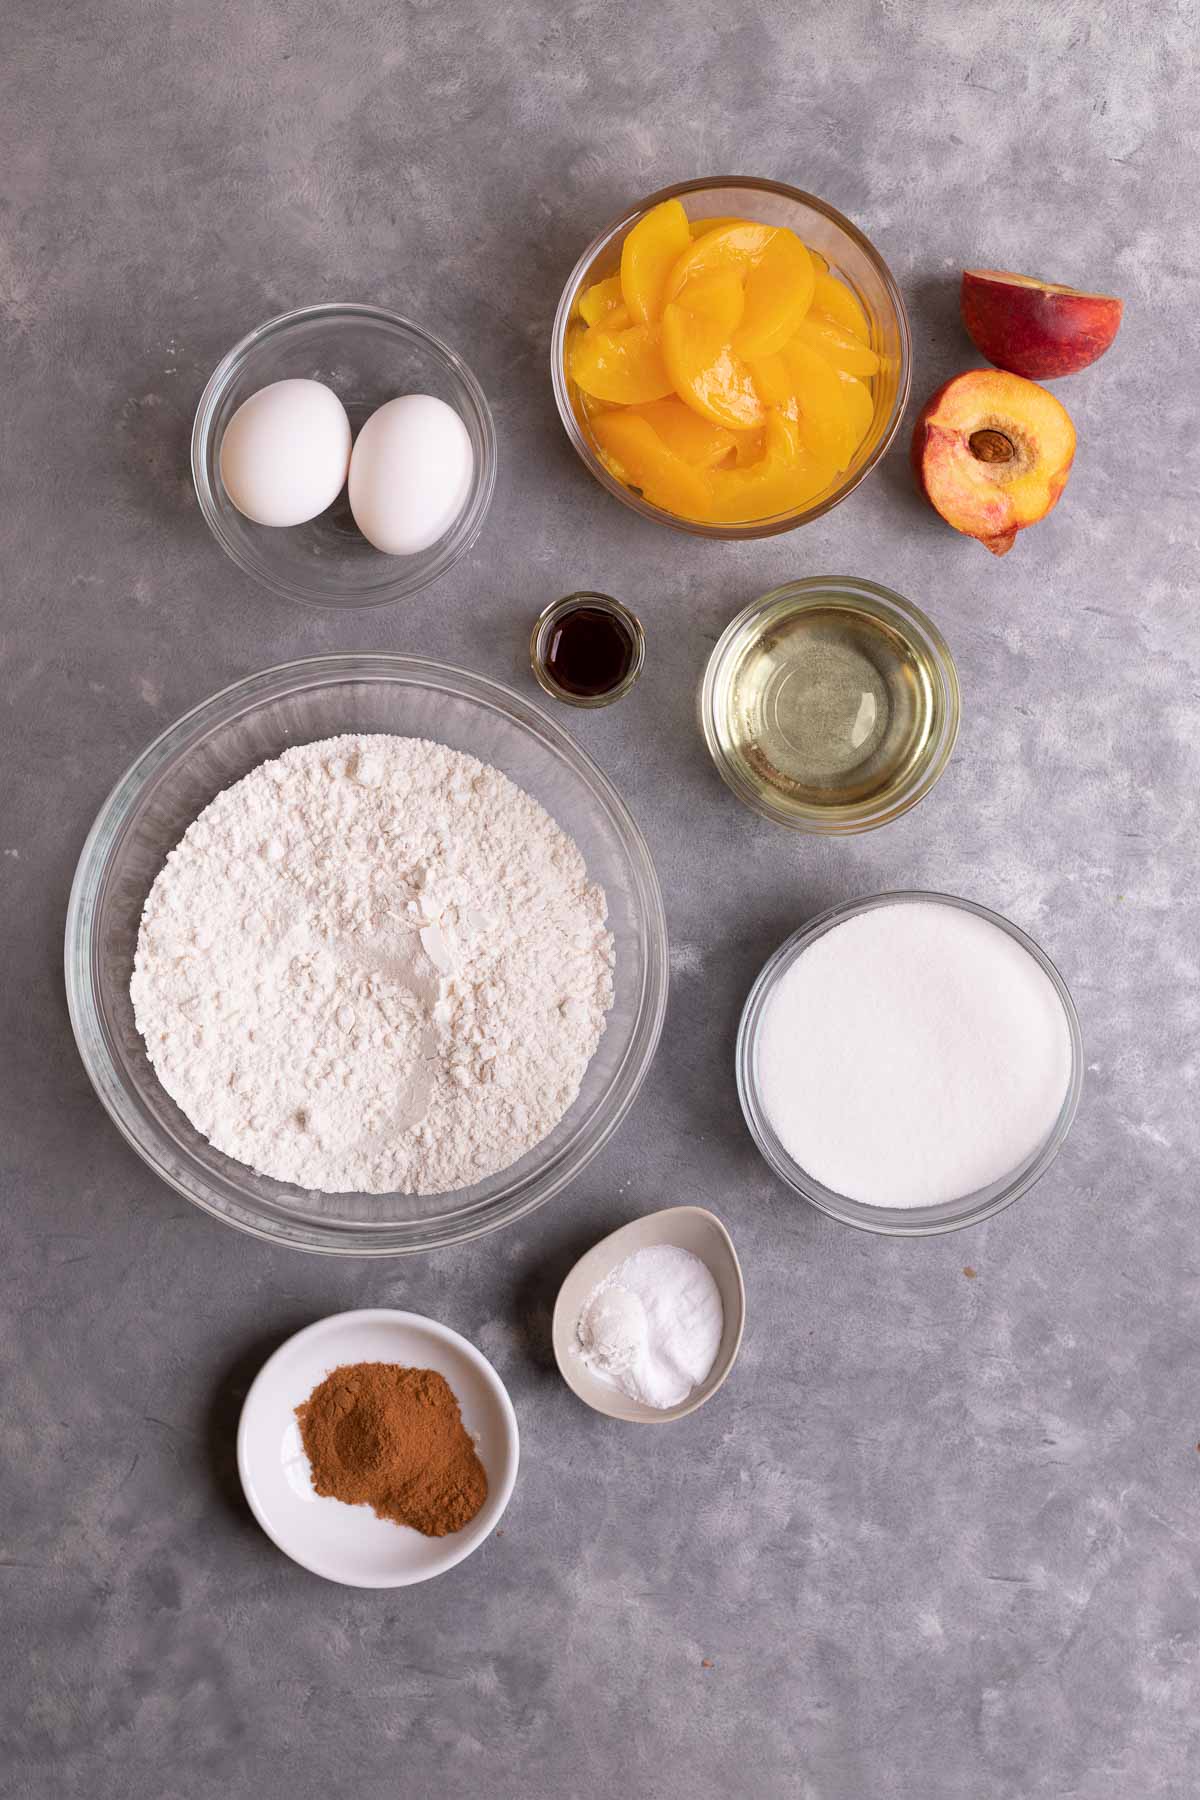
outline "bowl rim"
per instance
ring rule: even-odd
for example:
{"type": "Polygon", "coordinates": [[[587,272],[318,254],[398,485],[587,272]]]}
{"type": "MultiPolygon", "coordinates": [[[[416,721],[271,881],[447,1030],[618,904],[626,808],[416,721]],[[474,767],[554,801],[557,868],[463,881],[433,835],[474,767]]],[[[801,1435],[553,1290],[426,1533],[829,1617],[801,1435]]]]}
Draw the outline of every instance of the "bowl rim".
{"type": "Polygon", "coordinates": [[[863,896],[831,906],[790,934],[766,961],[752,985],[740,1017],[735,1050],[737,1091],[747,1127],[761,1155],[781,1181],[820,1211],[843,1224],[884,1236],[919,1237],[939,1235],[980,1223],[1014,1203],[1041,1179],[1062,1149],[1077,1111],[1083,1087],[1084,1049],[1081,1026],[1072,995],[1056,966],[1037,942],[1005,916],[979,902],[934,890],[904,889],[863,896]],[[1064,1011],[1071,1048],[1071,1068],[1067,1091],[1055,1122],[1045,1139],[1016,1170],[985,1188],[948,1202],[920,1208],[879,1208],[831,1191],[804,1170],[784,1147],[768,1120],[758,1092],[755,1061],[758,1033],[766,1003],[783,973],[818,937],[852,917],[885,906],[913,902],[949,905],[971,913],[998,927],[1032,956],[1054,986],[1064,1011]]]}
{"type": "Polygon", "coordinates": [[[191,708],[154,738],[108,791],[85,838],[72,881],[64,932],[64,970],[68,1012],[79,1055],[97,1096],[124,1139],[157,1176],[185,1198],[224,1223],[267,1242],[315,1254],[382,1258],[413,1254],[473,1240],[524,1217],[563,1191],[607,1144],[632,1107],[652,1063],[662,1033],[669,991],[669,943],[661,886],[645,836],[613,783],[586,750],[540,708],[494,679],[431,659],[394,654],[349,652],[293,660],[237,679],[191,708]],[[428,1219],[403,1228],[392,1222],[323,1219],[303,1222],[261,1213],[254,1202],[220,1203],[211,1195],[211,1177],[189,1180],[142,1134],[140,1113],[130,1102],[125,1079],[112,1053],[95,993],[97,972],[91,937],[107,880],[137,799],[171,758],[185,753],[201,731],[250,711],[255,703],[314,685],[399,678],[453,693],[496,709],[532,735],[583,780],[624,845],[642,917],[645,953],[629,1042],[609,1082],[610,1113],[580,1143],[581,1124],[539,1175],[525,1175],[513,1191],[476,1202],[455,1221],[428,1219]]]}
{"type": "Polygon", "coordinates": [[[326,1315],[290,1334],[263,1362],[249,1386],[239,1416],[235,1442],[238,1475],[246,1502],[263,1533],[283,1555],[320,1578],[342,1585],[378,1590],[420,1585],[447,1572],[480,1548],[498,1527],[514,1492],[520,1461],[520,1430],[510,1393],[491,1361],[465,1335],[427,1315],[396,1307],[357,1308],[326,1315]],[[260,1503],[250,1469],[250,1409],[270,1370],[302,1341],[321,1336],[336,1337],[338,1328],[353,1323],[378,1323],[397,1324],[451,1346],[475,1368],[491,1392],[504,1423],[505,1465],[497,1505],[490,1486],[485,1508],[491,1516],[486,1528],[473,1529],[475,1518],[462,1528],[467,1541],[452,1546],[435,1568],[395,1580],[359,1582],[333,1572],[318,1556],[306,1556],[282,1540],[260,1503]]]}
{"type": "MultiPolygon", "coordinates": [[[[498,447],[494,421],[485,393],[469,365],[442,338],[399,312],[367,302],[328,301],[291,309],[252,328],[221,357],[204,386],[194,414],[190,443],[190,468],[198,505],[215,539],[241,572],[282,599],[322,612],[363,611],[390,604],[414,594],[444,575],[476,543],[494,495],[498,465],[498,447]],[[306,590],[246,557],[226,528],[206,465],[218,405],[234,375],[266,340],[282,336],[299,325],[322,319],[381,324],[409,339],[442,363],[462,388],[470,404],[484,452],[475,462],[470,493],[462,512],[443,537],[441,553],[433,557],[417,579],[393,578],[355,598],[330,599],[306,590]]],[[[415,559],[384,559],[400,566],[415,559]]]]}
{"type": "Polygon", "coordinates": [[[576,262],[560,295],[551,335],[551,378],[558,412],[566,434],[582,463],[603,487],[641,516],[693,536],[722,541],[748,541],[775,536],[822,517],[852,493],[886,454],[898,432],[910,395],[912,379],[912,336],[902,291],[882,255],[854,223],[831,204],[795,186],[769,178],[730,175],[698,177],[665,186],[625,210],[603,227],[576,262]],[[680,519],[633,493],[610,474],[580,429],[571,401],[565,369],[565,337],[578,292],[594,261],[617,235],[629,229],[648,209],[667,200],[718,188],[773,194],[808,207],[821,214],[853,241],[878,273],[895,313],[900,344],[897,390],[889,419],[875,448],[859,470],[822,501],[792,513],[735,525],[680,519]]]}
{"type": "Polygon", "coordinates": [[[961,722],[961,689],[954,657],[939,628],[921,608],[890,588],[857,576],[825,575],[786,581],[749,603],[727,625],[708,658],[699,693],[700,726],[714,767],[732,793],[753,812],[777,825],[809,836],[856,836],[891,823],[927,797],[945,771],[956,744],[961,722]],[[847,817],[848,809],[833,809],[826,819],[817,808],[795,814],[757,791],[725,753],[716,728],[718,686],[726,664],[743,631],[754,620],[788,599],[795,603],[796,610],[805,610],[841,595],[865,596],[876,604],[903,637],[920,639],[936,670],[942,692],[944,715],[941,733],[915,782],[876,813],[867,808],[847,817]]]}

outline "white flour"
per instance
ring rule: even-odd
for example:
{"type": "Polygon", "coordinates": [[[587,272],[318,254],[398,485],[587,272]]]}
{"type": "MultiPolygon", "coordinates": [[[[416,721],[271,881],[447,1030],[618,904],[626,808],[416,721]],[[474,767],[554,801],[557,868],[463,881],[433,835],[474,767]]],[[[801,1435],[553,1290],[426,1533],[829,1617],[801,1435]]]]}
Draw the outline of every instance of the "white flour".
{"type": "Polygon", "coordinates": [[[612,1004],[613,947],[602,889],[588,882],[581,852],[539,805],[495,768],[439,744],[389,736],[345,736],[289,750],[216,796],[171,852],[145,903],[130,989],[137,1023],[160,1082],[199,1131],[224,1153],[273,1178],[324,1191],[435,1193],[466,1186],[514,1163],[552,1130],[574,1100],[612,1004]]]}

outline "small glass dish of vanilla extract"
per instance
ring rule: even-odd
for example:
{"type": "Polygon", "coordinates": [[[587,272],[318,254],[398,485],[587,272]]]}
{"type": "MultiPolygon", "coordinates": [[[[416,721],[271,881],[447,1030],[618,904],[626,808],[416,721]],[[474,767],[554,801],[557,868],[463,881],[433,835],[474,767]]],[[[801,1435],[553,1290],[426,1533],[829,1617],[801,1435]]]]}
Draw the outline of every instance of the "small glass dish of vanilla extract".
{"type": "Polygon", "coordinates": [[[549,695],[568,704],[588,708],[604,707],[623,697],[637,680],[644,662],[645,638],[641,623],[631,611],[613,597],[596,592],[581,591],[566,596],[545,608],[536,621],[530,639],[530,661],[536,680],[549,695]]]}
{"type": "Polygon", "coordinates": [[[792,582],[765,595],[733,619],[711,654],[699,703],[707,746],[724,781],[745,804],[768,819],[802,832],[843,835],[874,829],[898,817],[925,796],[946,768],[959,724],[959,686],[952,656],[938,629],[918,608],[890,590],[860,579],[821,577],[792,582]]]}

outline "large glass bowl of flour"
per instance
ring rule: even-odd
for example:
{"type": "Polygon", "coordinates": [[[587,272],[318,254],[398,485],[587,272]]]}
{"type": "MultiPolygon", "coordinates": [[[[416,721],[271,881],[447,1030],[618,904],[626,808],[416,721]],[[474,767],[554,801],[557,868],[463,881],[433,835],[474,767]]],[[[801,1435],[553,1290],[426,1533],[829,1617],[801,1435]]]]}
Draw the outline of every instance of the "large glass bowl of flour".
{"type": "Polygon", "coordinates": [[[73,886],[66,928],[66,986],[80,1055],[102,1102],[129,1143],[166,1182],[212,1215],[257,1236],[314,1252],[385,1256],[443,1246],[476,1237],[523,1216],[561,1191],[606,1143],[633,1102],[652,1059],[662,1027],[668,984],[667,936],[661,893],[646,843],[620,796],[594,762],[541,711],[497,683],[454,668],[409,657],[356,655],[306,659],[249,677],[207,700],[160,736],[136,761],[107,798],[84,847],[73,886]],[[590,879],[604,889],[615,950],[614,1003],[575,1102],[551,1133],[516,1163],[471,1187],[433,1195],[314,1192],[271,1179],[214,1149],[171,1100],[150,1066],[128,992],[143,905],[163,863],[190,824],[218,793],[290,747],[346,734],[377,733],[432,739],[496,767],[538,802],[580,848],[590,879]]]}

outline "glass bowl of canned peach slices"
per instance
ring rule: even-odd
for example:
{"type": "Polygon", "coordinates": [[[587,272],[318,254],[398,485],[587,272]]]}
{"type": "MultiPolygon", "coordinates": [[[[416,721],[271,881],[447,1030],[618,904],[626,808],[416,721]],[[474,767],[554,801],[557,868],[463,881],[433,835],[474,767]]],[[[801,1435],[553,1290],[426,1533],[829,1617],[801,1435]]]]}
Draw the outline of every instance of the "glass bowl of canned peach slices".
{"type": "Polygon", "coordinates": [[[560,414],[578,454],[601,483],[638,512],[696,534],[727,538],[769,536],[818,516],[847,496],[882,456],[901,421],[910,381],[910,339],[903,302],[888,266],[860,230],[825,202],[779,183],[727,178],[686,183],[649,197],[606,229],[583,254],[563,292],[554,329],[553,377],[560,414]]]}

